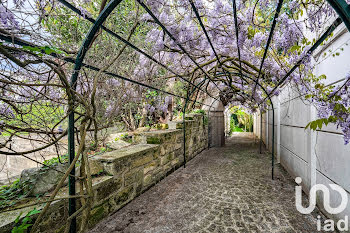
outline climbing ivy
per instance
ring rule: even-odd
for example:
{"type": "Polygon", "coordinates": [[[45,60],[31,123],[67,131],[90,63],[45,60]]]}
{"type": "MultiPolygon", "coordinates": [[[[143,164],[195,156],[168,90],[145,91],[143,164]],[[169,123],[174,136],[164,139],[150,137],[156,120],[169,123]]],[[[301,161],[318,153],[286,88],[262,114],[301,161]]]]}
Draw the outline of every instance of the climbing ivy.
{"type": "Polygon", "coordinates": [[[25,198],[26,197],[28,193],[25,191],[24,186],[29,184],[20,183],[20,179],[16,179],[12,184],[6,185],[0,187],[0,209],[2,209],[13,206],[14,205],[25,198]]]}
{"type": "Polygon", "coordinates": [[[15,221],[16,225],[12,230],[11,233],[25,233],[29,227],[33,225],[31,216],[35,215],[36,214],[40,213],[40,211],[34,208],[34,209],[28,212],[21,221],[20,221],[22,214],[21,212],[17,217],[15,221]]]}

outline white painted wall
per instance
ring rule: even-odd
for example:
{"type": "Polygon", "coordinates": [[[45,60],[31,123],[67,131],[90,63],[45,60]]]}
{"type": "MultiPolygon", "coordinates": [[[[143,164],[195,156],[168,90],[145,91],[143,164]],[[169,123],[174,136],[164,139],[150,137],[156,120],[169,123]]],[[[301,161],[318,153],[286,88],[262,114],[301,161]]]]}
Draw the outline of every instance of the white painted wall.
{"type": "MultiPolygon", "coordinates": [[[[329,218],[340,219],[350,215],[350,145],[345,146],[342,136],[334,125],[329,125],[321,130],[314,132],[304,129],[308,122],[316,119],[316,110],[305,101],[291,85],[286,85],[278,98],[274,98],[273,101],[275,108],[275,140],[272,144],[272,111],[270,107],[267,114],[262,114],[263,119],[262,128],[262,138],[265,145],[271,150],[273,144],[275,147],[275,155],[277,159],[286,170],[294,177],[298,176],[303,179],[303,189],[307,194],[311,186],[315,184],[337,184],[344,188],[348,194],[349,200],[347,208],[344,212],[334,216],[327,215],[329,218]]],[[[341,84],[347,73],[350,73],[350,34],[346,29],[343,24],[339,29],[335,31],[333,39],[315,52],[314,56],[316,64],[315,75],[325,74],[327,77],[326,83],[336,83],[341,84]],[[329,49],[333,49],[333,53],[340,52],[340,55],[334,57],[329,53],[329,49]],[[349,46],[345,45],[349,42],[349,46]],[[325,57],[323,53],[327,53],[325,57]]],[[[340,195],[331,189],[331,206],[334,207],[338,206],[340,202],[340,195]]],[[[257,113],[255,120],[260,124],[260,119],[257,113]]],[[[317,203],[322,208],[322,201],[317,203]]],[[[259,133],[255,132],[258,137],[259,133]]],[[[255,127],[259,129],[260,126],[255,127]]]]}

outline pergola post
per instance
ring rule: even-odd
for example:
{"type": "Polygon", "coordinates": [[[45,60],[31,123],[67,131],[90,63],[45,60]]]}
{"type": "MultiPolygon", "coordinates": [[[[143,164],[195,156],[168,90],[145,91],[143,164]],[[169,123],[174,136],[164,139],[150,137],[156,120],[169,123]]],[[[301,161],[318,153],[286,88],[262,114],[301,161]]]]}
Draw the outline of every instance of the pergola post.
{"type": "Polygon", "coordinates": [[[266,124],[265,129],[265,143],[267,144],[265,144],[267,151],[269,147],[269,110],[268,107],[265,113],[265,126],[266,124]]]}

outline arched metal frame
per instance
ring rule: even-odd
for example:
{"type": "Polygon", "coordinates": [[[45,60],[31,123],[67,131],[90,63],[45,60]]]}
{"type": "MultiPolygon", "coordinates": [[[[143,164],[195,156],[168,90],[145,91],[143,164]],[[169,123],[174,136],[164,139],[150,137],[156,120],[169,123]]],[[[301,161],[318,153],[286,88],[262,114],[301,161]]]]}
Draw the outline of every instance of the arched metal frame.
{"type": "MultiPolygon", "coordinates": [[[[130,42],[126,40],[122,37],[120,36],[116,33],[102,25],[101,24],[101,29],[133,49],[134,50],[143,55],[154,62],[160,66],[164,68],[177,77],[195,87],[196,87],[193,83],[186,79],[181,75],[177,73],[173,70],[142,50],[130,42]]],[[[88,16],[87,16],[83,13],[77,8],[70,3],[65,0],[58,0],[58,1],[71,10],[84,18],[90,22],[94,24],[96,23],[96,20],[88,16]]],[[[200,89],[203,92],[207,94],[212,97],[209,93],[200,89]]]]}
{"type": "MultiPolygon", "coordinates": [[[[97,32],[102,29],[108,33],[137,51],[175,75],[179,78],[193,86],[194,90],[187,94],[186,97],[176,95],[158,88],[126,78],[116,74],[104,71],[105,74],[155,90],[157,90],[167,94],[185,99],[185,106],[186,108],[189,101],[198,102],[190,99],[191,95],[198,89],[214,99],[212,103],[208,108],[211,109],[213,103],[219,100],[206,91],[202,90],[201,86],[207,81],[214,83],[218,90],[221,91],[220,89],[210,76],[189,54],[176,40],[175,38],[141,0],[137,0],[140,5],[150,14],[155,21],[176,43],[180,48],[194,63],[204,74],[204,81],[196,85],[149,55],[136,46],[121,37],[109,29],[102,25],[105,20],[120,3],[123,0],[111,0],[98,16],[96,20],[85,16],[85,18],[93,24],[81,46],[75,61],[69,58],[62,58],[57,54],[53,53],[49,55],[75,64],[70,83],[72,90],[75,90],[77,83],[79,72],[82,66],[99,72],[99,68],[89,65],[83,63],[84,58],[97,32]]],[[[259,104],[260,105],[268,98],[271,103],[273,114],[273,127],[272,136],[274,139],[274,108],[271,98],[278,87],[284,84],[284,81],[293,73],[295,69],[301,65],[305,58],[311,54],[343,21],[350,32],[350,6],[343,0],[326,0],[335,10],[338,13],[339,17],[315,43],[308,51],[306,56],[298,61],[294,67],[280,80],[273,90],[269,93],[265,90],[259,82],[259,79],[263,65],[272,37],[275,26],[275,21],[278,17],[279,11],[283,0],[280,0],[278,4],[268,40],[264,53],[263,59],[259,71],[259,76],[255,79],[250,77],[242,73],[241,65],[240,50],[238,43],[238,31],[236,7],[235,0],[232,0],[233,4],[233,9],[236,31],[236,36],[240,68],[240,73],[224,71],[223,75],[228,75],[228,73],[236,75],[242,79],[247,78],[255,82],[255,86],[259,85],[267,95],[259,104]]],[[[74,137],[74,112],[71,112],[69,116],[68,137],[70,162],[72,162],[75,156],[74,137]]],[[[17,45],[24,46],[41,47],[29,42],[7,35],[0,34],[0,39],[17,45]]],[[[69,195],[75,196],[75,169],[73,169],[69,178],[69,195]]],[[[57,0],[79,15],[83,16],[82,12],[65,0],[57,0]]],[[[73,215],[76,210],[75,198],[69,198],[69,215],[73,215]]],[[[216,56],[217,55],[203,24],[198,14],[196,16],[216,56]]],[[[72,233],[76,233],[76,219],[74,217],[69,231],[72,233]]],[[[184,141],[186,136],[185,117],[185,108],[183,114],[183,121],[184,141]]],[[[274,144],[272,147],[272,177],[273,179],[274,156],[274,144]]],[[[194,11],[198,13],[194,4],[192,0],[189,0],[194,11]]],[[[74,109],[74,98],[69,104],[70,109],[74,109]]],[[[184,144],[184,166],[186,162],[185,146],[186,142],[184,144]]],[[[255,87],[251,97],[253,99],[255,92],[255,87]]],[[[218,56],[217,56],[218,62],[221,64],[218,56]]],[[[197,102],[205,106],[206,104],[197,102]]]]}
{"type": "Polygon", "coordinates": [[[256,95],[255,94],[257,84],[260,77],[261,73],[264,63],[265,59],[267,55],[268,49],[272,40],[273,34],[277,21],[277,19],[279,15],[280,11],[282,7],[283,0],[279,0],[276,11],[274,17],[273,21],[269,35],[262,59],[259,70],[259,74],[258,75],[252,92],[252,96],[256,95]]]}
{"type": "MultiPolygon", "coordinates": [[[[272,141],[271,160],[271,175],[272,181],[274,178],[274,148],[275,126],[275,114],[273,102],[271,98],[268,94],[269,94],[266,90],[260,83],[256,82],[256,83],[263,91],[267,96],[269,99],[271,105],[272,111],[272,141]]],[[[244,79],[247,78],[254,81],[255,79],[247,75],[233,72],[228,72],[235,75],[241,75],[241,77],[244,81],[248,82],[244,79]]],[[[261,149],[262,137],[260,134],[260,152],[261,154],[261,149]]],[[[219,73],[216,75],[225,75],[225,73],[219,73]]],[[[253,94],[252,95],[253,97],[253,94]]],[[[268,138],[267,139],[268,141],[268,138]]]]}
{"type": "Polygon", "coordinates": [[[221,91],[217,84],[216,83],[212,81],[210,76],[195,60],[176,39],[166,28],[153,13],[145,4],[143,1],[144,0],[136,0],[146,11],[153,19],[162,29],[177,45],[187,56],[202,72],[205,76],[204,78],[205,78],[212,82],[216,87],[219,91],[221,91]]]}
{"type": "MultiPolygon", "coordinates": [[[[77,58],[76,57],[74,72],[72,76],[71,83],[72,88],[75,89],[79,71],[81,68],[84,57],[96,33],[108,16],[113,10],[123,0],[112,0],[103,10],[90,30],[79,51],[77,58]]],[[[338,14],[350,31],[350,6],[343,0],[328,0],[328,1],[338,14]]],[[[213,82],[220,92],[220,90],[216,84],[216,83],[211,80],[210,76],[188,53],[176,40],[166,28],[148,8],[141,0],[137,0],[138,2],[162,28],[179,47],[195,64],[205,74],[205,78],[213,82]]],[[[260,85],[258,81],[261,69],[260,69],[258,78],[253,81],[263,89],[267,96],[263,101],[269,98],[271,103],[273,114],[272,136],[274,139],[274,109],[271,97],[275,91],[302,62],[303,59],[294,66],[287,74],[270,93],[267,93],[265,89],[260,85]]],[[[75,154],[74,149],[74,113],[72,112],[69,116],[69,128],[68,132],[69,144],[69,152],[70,162],[74,159],[75,154]]],[[[327,31],[316,43],[313,50],[308,51],[308,55],[312,53],[340,23],[337,25],[333,24],[327,31]]],[[[69,195],[75,195],[75,179],[70,176],[69,183],[69,195]]],[[[76,211],[75,204],[75,199],[71,198],[69,201],[69,215],[72,215],[76,211]]],[[[185,122],[185,111],[189,96],[188,92],[183,113],[183,120],[184,142],[185,142],[186,131],[185,122]]],[[[272,151],[272,177],[273,179],[274,163],[274,142],[273,140],[272,151]]],[[[76,219],[73,219],[70,232],[76,232],[76,219]]],[[[278,16],[281,3],[282,5],[282,0],[280,0],[275,16],[276,20],[278,16]]],[[[272,38],[275,22],[274,20],[268,41],[272,38]]],[[[184,143],[184,167],[186,162],[186,148],[184,143]]],[[[190,0],[192,6],[194,10],[196,9],[192,1],[190,0]]],[[[201,21],[199,15],[196,15],[200,23],[201,21]]],[[[269,43],[264,52],[267,53],[269,43]]],[[[242,73],[240,68],[240,75],[242,79],[243,77],[242,73]]],[[[233,10],[236,12],[236,8],[234,4],[233,10]]],[[[236,34],[238,28],[236,22],[236,34]]],[[[235,20],[237,20],[237,16],[235,13],[235,20]]],[[[212,50],[216,53],[213,46],[212,50]]],[[[71,172],[74,173],[74,168],[71,172]]],[[[238,41],[238,34],[237,36],[237,43],[238,41]]],[[[255,96],[253,92],[252,97],[255,96]]],[[[74,106],[74,103],[70,104],[74,106]]],[[[263,61],[261,67],[263,66],[263,61]]]]}
{"type": "MultiPolygon", "coordinates": [[[[315,51],[317,47],[321,45],[330,34],[343,22],[341,18],[337,18],[328,28],[315,43],[307,52],[305,56],[300,59],[287,73],[282,79],[281,78],[275,87],[274,87],[268,95],[268,96],[264,98],[261,102],[262,104],[268,97],[272,96],[277,89],[278,88],[284,84],[284,83],[288,78],[295,70],[297,68],[301,65],[304,60],[305,59],[310,56],[315,51]]],[[[348,29],[350,33],[350,28],[348,28],[348,29]]],[[[349,12],[350,10],[350,5],[349,7],[349,12]]],[[[340,0],[338,1],[342,1],[344,0],[340,0]]]]}
{"type": "Polygon", "coordinates": [[[345,0],[327,0],[327,1],[333,8],[337,13],[344,23],[349,31],[350,31],[350,5],[348,4],[347,4],[345,0]]]}
{"type": "MultiPolygon", "coordinates": [[[[75,91],[77,85],[77,81],[80,69],[81,69],[84,58],[94,38],[100,27],[107,18],[112,11],[119,5],[122,0],[113,0],[104,8],[98,17],[95,23],[91,28],[81,46],[75,61],[74,71],[72,75],[70,84],[72,89],[75,91]]],[[[75,157],[75,153],[74,126],[75,121],[74,118],[74,102],[69,102],[69,108],[71,109],[71,113],[69,114],[68,139],[68,144],[69,162],[72,163],[75,157]]],[[[76,196],[75,178],[70,176],[68,181],[69,183],[69,196],[76,196]]],[[[69,209],[68,207],[69,216],[73,215],[76,211],[76,202],[75,198],[69,198],[69,209]]],[[[70,233],[76,233],[76,218],[73,218],[70,225],[70,233]]],[[[71,175],[75,176],[75,169],[73,168],[70,173],[71,175]]]]}

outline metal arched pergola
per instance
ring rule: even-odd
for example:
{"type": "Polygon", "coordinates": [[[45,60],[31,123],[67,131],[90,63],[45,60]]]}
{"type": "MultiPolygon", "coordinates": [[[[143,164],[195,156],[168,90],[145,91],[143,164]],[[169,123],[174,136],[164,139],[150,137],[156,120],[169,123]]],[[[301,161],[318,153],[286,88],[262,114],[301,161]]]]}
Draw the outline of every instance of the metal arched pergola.
{"type": "MultiPolygon", "coordinates": [[[[202,89],[203,85],[210,82],[221,92],[220,89],[209,73],[207,73],[185,49],[150,10],[142,0],[137,1],[170,38],[174,41],[184,54],[186,54],[204,75],[204,80],[197,85],[177,73],[144,51],[104,26],[103,24],[107,18],[123,0],[111,0],[101,12],[96,19],[85,16],[81,11],[66,0],[57,0],[67,7],[93,24],[80,48],[75,60],[70,58],[62,58],[57,54],[53,53],[49,55],[74,64],[74,70],[70,82],[70,86],[72,90],[76,89],[77,82],[79,73],[82,67],[97,71],[101,71],[98,67],[83,63],[86,54],[97,33],[101,29],[133,49],[167,70],[178,78],[186,82],[193,87],[193,91],[187,91],[186,96],[181,96],[122,76],[111,72],[102,71],[104,74],[154,90],[168,94],[185,100],[183,111],[184,159],[184,167],[186,163],[186,135],[185,112],[188,102],[194,102],[209,106],[210,110],[214,101],[220,101],[220,99],[211,95],[208,91],[202,89]],[[210,105],[192,100],[191,97],[196,91],[200,91],[215,99],[210,105]]],[[[273,113],[273,125],[274,125],[274,106],[271,98],[279,87],[283,85],[288,78],[302,63],[305,58],[313,53],[332,32],[343,22],[350,32],[350,6],[343,0],[327,0],[337,13],[339,17],[328,28],[313,45],[307,52],[308,53],[295,64],[270,92],[267,92],[263,86],[258,82],[262,75],[262,69],[272,39],[276,24],[284,0],[279,0],[277,6],[269,35],[260,66],[258,76],[254,78],[242,73],[242,69],[240,49],[238,45],[238,33],[236,1],[232,0],[234,20],[239,63],[239,72],[231,72],[224,69],[224,72],[215,74],[218,76],[225,76],[231,79],[231,75],[240,77],[241,81],[248,83],[247,79],[252,80],[255,84],[251,95],[246,94],[243,89],[239,91],[231,86],[229,87],[234,90],[234,94],[240,95],[245,98],[250,95],[250,100],[254,99],[256,88],[258,85],[263,90],[266,96],[262,101],[257,104],[261,105],[269,98],[273,113]]],[[[75,120],[73,111],[71,111],[69,116],[68,139],[70,164],[74,160],[75,156],[74,129],[75,120]]],[[[189,0],[192,8],[201,27],[220,66],[223,65],[210,39],[193,0],[189,0]]],[[[22,46],[41,47],[30,42],[8,35],[0,34],[0,39],[16,45],[22,46]]],[[[73,216],[70,228],[71,233],[76,233],[76,202],[75,198],[69,198],[69,216],[73,216]]],[[[72,169],[69,177],[69,196],[75,196],[75,169],[72,169]]],[[[274,146],[272,146],[272,170],[271,174],[273,180],[274,158],[274,146]]],[[[74,102],[69,102],[69,108],[74,109],[74,102]]],[[[274,126],[273,126],[272,135],[274,142],[274,126]]]]}
{"type": "MultiPolygon", "coordinates": [[[[112,0],[102,11],[94,23],[81,46],[75,61],[74,72],[71,78],[71,82],[70,84],[73,90],[76,88],[77,79],[85,56],[96,34],[101,27],[103,23],[111,12],[119,5],[122,0],[112,0]]],[[[328,0],[329,4],[336,10],[340,18],[338,18],[316,42],[309,50],[307,53],[309,55],[332,33],[337,26],[344,22],[350,32],[350,6],[343,0],[328,0]]],[[[273,114],[273,126],[272,136],[274,139],[274,109],[271,97],[276,89],[277,89],[302,62],[304,58],[298,61],[295,65],[279,82],[269,94],[259,83],[259,79],[267,52],[271,42],[276,23],[283,1],[284,0],[279,0],[266,47],[260,67],[258,76],[255,80],[252,78],[249,78],[255,82],[254,92],[251,96],[253,98],[257,84],[262,88],[267,95],[263,101],[264,101],[268,98],[271,102],[273,114]]],[[[138,2],[164,31],[205,75],[205,78],[212,82],[210,76],[189,54],[183,47],[159,20],[145,4],[142,0],[137,0],[138,2]]],[[[70,161],[73,161],[75,156],[74,145],[74,113],[72,112],[69,116],[69,128],[68,132],[69,148],[69,153],[70,161]]],[[[192,0],[189,0],[199,22],[208,40],[213,51],[219,62],[221,62],[211,42],[199,15],[199,14],[192,0]]],[[[186,134],[185,119],[185,112],[190,95],[191,93],[187,93],[185,104],[183,111],[184,153],[184,166],[186,163],[186,142],[185,138],[186,134]]],[[[73,169],[69,178],[69,195],[75,195],[75,170],[73,169]]],[[[71,198],[69,201],[69,215],[73,215],[76,211],[75,199],[71,198]]],[[[236,6],[235,0],[233,0],[233,7],[235,24],[237,30],[237,21],[236,6]]],[[[76,220],[73,219],[70,230],[71,233],[76,232],[76,220]]],[[[274,156],[274,146],[272,146],[272,177],[273,179],[274,156]]],[[[239,75],[243,80],[240,55],[239,53],[240,71],[239,75]]],[[[58,0],[68,6],[69,3],[64,0],[58,0]]],[[[236,31],[237,42],[238,44],[238,30],[236,31]]],[[[215,82],[214,85],[220,90],[215,82]]],[[[76,12],[82,13],[78,9],[76,12]]],[[[208,92],[208,96],[212,96],[208,92]]],[[[199,88],[197,85],[195,88],[199,88]]]]}

